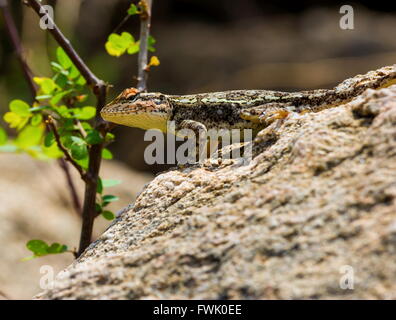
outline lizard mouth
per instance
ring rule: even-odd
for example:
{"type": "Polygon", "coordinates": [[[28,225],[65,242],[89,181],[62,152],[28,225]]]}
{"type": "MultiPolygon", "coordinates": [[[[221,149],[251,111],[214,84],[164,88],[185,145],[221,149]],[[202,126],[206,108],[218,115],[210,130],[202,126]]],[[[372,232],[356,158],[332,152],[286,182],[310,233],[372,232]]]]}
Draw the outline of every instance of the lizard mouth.
{"type": "Polygon", "coordinates": [[[156,113],[137,112],[133,113],[115,112],[108,113],[104,111],[101,111],[101,115],[104,120],[117,124],[131,127],[135,127],[140,128],[146,130],[153,129],[157,129],[165,133],[166,133],[167,129],[167,121],[168,119],[166,114],[156,113]]]}

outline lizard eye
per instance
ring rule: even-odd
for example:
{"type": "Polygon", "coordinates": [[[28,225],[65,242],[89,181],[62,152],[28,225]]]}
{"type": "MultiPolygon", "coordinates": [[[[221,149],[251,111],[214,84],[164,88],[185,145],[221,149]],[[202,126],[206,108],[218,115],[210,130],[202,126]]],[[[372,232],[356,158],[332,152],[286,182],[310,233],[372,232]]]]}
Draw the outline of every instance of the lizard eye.
{"type": "Polygon", "coordinates": [[[130,94],[125,97],[128,101],[132,101],[137,99],[139,95],[139,93],[132,93],[130,94]]]}
{"type": "Polygon", "coordinates": [[[158,99],[153,99],[153,102],[157,105],[158,105],[162,104],[162,100],[157,98],[158,99]]]}

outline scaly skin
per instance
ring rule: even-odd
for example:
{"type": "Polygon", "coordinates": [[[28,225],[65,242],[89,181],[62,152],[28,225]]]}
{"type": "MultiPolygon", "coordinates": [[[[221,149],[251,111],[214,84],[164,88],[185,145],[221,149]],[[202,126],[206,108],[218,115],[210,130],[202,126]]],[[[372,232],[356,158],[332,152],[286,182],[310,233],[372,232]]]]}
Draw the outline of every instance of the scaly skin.
{"type": "Polygon", "coordinates": [[[376,89],[386,87],[396,83],[396,64],[347,79],[332,89],[322,89],[289,93],[285,92],[262,90],[241,90],[185,95],[167,95],[159,93],[141,93],[136,89],[132,88],[124,90],[118,97],[101,110],[101,116],[106,120],[118,124],[145,129],[158,129],[167,133],[167,121],[176,121],[176,133],[184,128],[208,130],[213,129],[252,129],[256,133],[278,119],[283,119],[291,112],[303,113],[308,112],[315,112],[340,105],[349,101],[360,94],[368,88],[376,89]]]}

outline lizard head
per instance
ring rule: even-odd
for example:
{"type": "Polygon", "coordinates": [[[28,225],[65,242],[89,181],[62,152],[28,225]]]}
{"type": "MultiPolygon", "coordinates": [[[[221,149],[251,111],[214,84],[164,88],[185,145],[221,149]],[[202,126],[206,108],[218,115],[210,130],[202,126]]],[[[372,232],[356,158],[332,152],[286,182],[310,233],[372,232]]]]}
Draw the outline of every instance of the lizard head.
{"type": "Polygon", "coordinates": [[[101,117],[107,121],[126,126],[141,128],[146,130],[151,129],[158,129],[166,133],[167,122],[170,118],[171,112],[171,105],[166,96],[160,93],[149,93],[139,92],[139,90],[134,88],[125,89],[125,90],[111,102],[101,109],[101,117]]]}

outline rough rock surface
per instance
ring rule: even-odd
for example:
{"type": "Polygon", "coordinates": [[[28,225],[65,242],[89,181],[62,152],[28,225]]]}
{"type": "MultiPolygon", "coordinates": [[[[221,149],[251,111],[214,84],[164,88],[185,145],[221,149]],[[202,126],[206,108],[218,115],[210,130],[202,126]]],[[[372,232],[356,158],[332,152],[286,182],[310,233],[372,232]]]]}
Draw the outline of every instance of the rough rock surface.
{"type": "Polygon", "coordinates": [[[261,133],[255,142],[253,159],[250,164],[241,166],[228,160],[219,165],[207,163],[203,166],[173,170],[157,176],[145,189],[138,198],[98,240],[92,244],[81,258],[60,274],[53,289],[42,293],[36,298],[49,299],[141,299],[158,298],[169,299],[315,299],[396,298],[396,86],[378,91],[369,90],[349,104],[315,113],[290,117],[275,131],[270,128],[261,133]],[[353,289],[342,289],[340,285],[347,270],[353,270],[353,289]]]}

